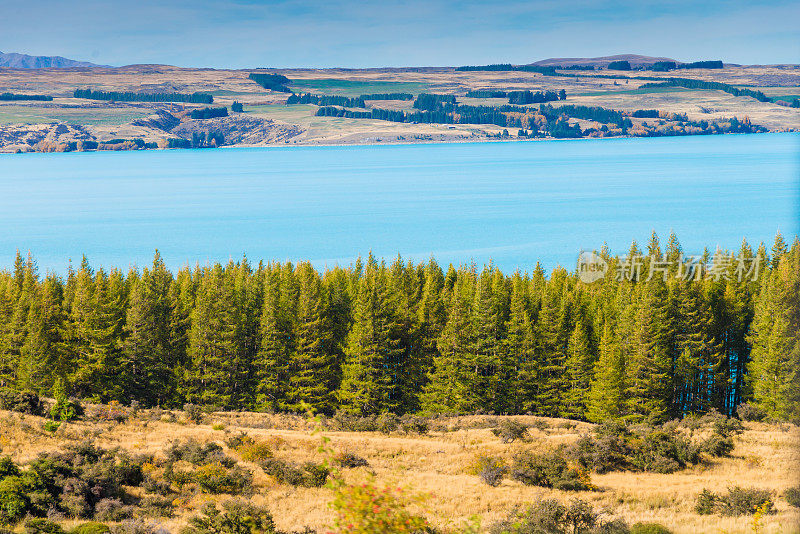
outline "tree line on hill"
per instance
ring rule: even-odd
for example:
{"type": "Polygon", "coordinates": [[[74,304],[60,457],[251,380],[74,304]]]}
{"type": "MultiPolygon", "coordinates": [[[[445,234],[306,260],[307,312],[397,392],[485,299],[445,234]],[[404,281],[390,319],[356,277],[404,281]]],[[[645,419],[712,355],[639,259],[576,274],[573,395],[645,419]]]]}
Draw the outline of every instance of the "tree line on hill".
{"type": "Polygon", "coordinates": [[[297,104],[311,104],[319,106],[335,106],[361,108],[365,108],[365,99],[361,97],[349,97],[338,95],[317,95],[309,93],[293,94],[288,97],[286,105],[297,104]]]}
{"type": "Polygon", "coordinates": [[[491,265],[441,268],[434,260],[417,264],[398,259],[388,264],[373,258],[319,272],[308,263],[251,263],[247,260],[169,271],[157,252],[151,266],[140,270],[93,269],[85,259],[63,277],[50,273],[41,278],[32,259],[18,255],[11,271],[0,271],[0,386],[51,395],[56,387],[85,399],[172,407],[188,402],[230,409],[301,411],[306,404],[326,414],[339,409],[353,414],[471,412],[524,413],[602,421],[614,419],[659,421],[714,409],[729,415],[743,401],[753,401],[773,419],[798,417],[800,386],[800,240],[788,247],[779,234],[769,254],[763,244],[754,252],[745,241],[736,255],[704,252],[701,265],[692,271],[674,234],[663,250],[655,233],[643,253],[634,242],[626,258],[613,258],[605,247],[598,253],[608,265],[608,276],[592,283],[582,283],[579,272],[556,267],[548,277],[539,265],[530,273],[504,273],[491,265]]]}
{"type": "Polygon", "coordinates": [[[191,94],[175,93],[146,93],[106,91],[95,91],[91,89],[75,89],[72,97],[77,98],[126,102],[130,101],[145,102],[173,102],[202,103],[209,104],[213,103],[213,96],[209,94],[196,92],[191,94]]]}
{"type": "Polygon", "coordinates": [[[741,88],[720,82],[681,78],[668,78],[663,81],[656,83],[645,83],[639,88],[662,87],[674,86],[695,89],[718,90],[726,92],[735,96],[749,96],[761,102],[771,102],[770,98],[766,96],[763,92],[746,88],[741,88]]]}
{"type": "MultiPolygon", "coordinates": [[[[634,125],[625,112],[599,107],[572,105],[554,106],[542,103],[538,108],[512,105],[492,106],[475,106],[451,103],[455,98],[450,95],[439,95],[443,97],[453,97],[445,103],[428,97],[419,104],[433,109],[412,112],[374,108],[367,111],[355,111],[333,106],[320,107],[316,112],[316,116],[382,120],[411,123],[450,124],[489,124],[507,128],[518,128],[523,131],[522,137],[534,137],[549,136],[557,138],[608,137],[627,135],[646,137],[732,133],[756,133],[767,131],[763,127],[753,124],[746,118],[740,121],[736,118],[707,121],[689,121],[685,115],[658,112],[658,120],[651,123],[644,122],[634,125]],[[583,129],[576,123],[570,123],[568,119],[579,119],[595,121],[596,125],[583,129]]],[[[650,118],[650,110],[643,110],[650,118]]]]}
{"type": "Polygon", "coordinates": [[[28,94],[18,94],[7,92],[3,92],[5,93],[0,93],[0,101],[18,101],[22,100],[41,101],[52,101],[53,97],[48,95],[28,94]]]}

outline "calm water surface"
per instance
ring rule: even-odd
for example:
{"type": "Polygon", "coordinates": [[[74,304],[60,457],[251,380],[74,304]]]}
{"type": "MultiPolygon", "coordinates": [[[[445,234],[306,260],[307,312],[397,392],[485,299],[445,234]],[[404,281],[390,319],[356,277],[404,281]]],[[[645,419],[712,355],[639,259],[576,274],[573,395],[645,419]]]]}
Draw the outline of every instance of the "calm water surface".
{"type": "Polygon", "coordinates": [[[77,263],[85,253],[94,266],[146,265],[157,247],[171,267],[231,258],[311,260],[318,266],[348,263],[371,250],[378,256],[422,260],[434,255],[440,263],[493,262],[504,270],[531,269],[539,259],[549,268],[559,264],[572,267],[581,249],[599,248],[605,240],[616,254],[625,252],[633,239],[645,244],[653,228],[665,240],[673,228],[687,253],[700,253],[704,246],[737,249],[744,236],[755,246],[761,240],[771,243],[777,230],[794,237],[800,230],[800,134],[767,134],[638,139],[349,147],[308,147],[52,154],[0,155],[0,267],[10,267],[16,249],[32,252],[42,270],[64,272],[70,259],[77,263]]]}

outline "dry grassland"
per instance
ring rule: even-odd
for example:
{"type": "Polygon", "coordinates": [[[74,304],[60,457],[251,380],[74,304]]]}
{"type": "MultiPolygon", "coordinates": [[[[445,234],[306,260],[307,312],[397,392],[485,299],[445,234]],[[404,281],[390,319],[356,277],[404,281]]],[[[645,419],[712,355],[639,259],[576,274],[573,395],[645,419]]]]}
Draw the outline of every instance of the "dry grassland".
{"type": "MultiPolygon", "coordinates": [[[[369,467],[346,470],[346,478],[357,482],[372,473],[380,484],[397,484],[428,495],[424,513],[437,528],[457,527],[476,514],[486,527],[518,507],[544,497],[554,497],[566,503],[575,496],[587,500],[610,517],[621,517],[629,522],[656,521],[679,533],[751,533],[751,517],[698,516],[693,510],[696,495],[705,487],[718,493],[733,485],[762,488],[773,492],[778,513],[764,517],[762,533],[800,533],[800,513],[782,498],[783,490],[798,483],[800,476],[800,427],[745,422],[746,431],[735,438],[736,445],[732,456],[670,475],[620,472],[591,476],[598,492],[567,492],[527,486],[507,479],[497,488],[485,485],[469,470],[479,453],[507,457],[521,448],[541,450],[572,442],[592,428],[589,423],[519,416],[514,418],[530,425],[538,420],[539,429],[531,428],[531,442],[504,444],[490,432],[486,415],[443,419],[442,424],[459,430],[450,431],[432,430],[428,435],[416,435],[326,431],[314,435],[312,423],[300,417],[249,413],[213,413],[200,425],[188,423],[181,412],[143,412],[123,423],[79,421],[62,425],[53,435],[42,430],[43,418],[0,411],[0,448],[19,462],[29,461],[38,454],[89,438],[104,448],[120,447],[135,453],[159,453],[173,440],[193,439],[222,444],[228,454],[239,457],[224,445],[226,437],[242,432],[269,443],[276,457],[287,460],[323,460],[318,450],[322,434],[330,439],[330,446],[337,451],[349,451],[368,459],[369,467]]],[[[253,470],[256,492],[252,501],[269,506],[280,529],[322,528],[331,523],[332,515],[327,506],[333,493],[328,488],[297,488],[276,484],[254,464],[243,463],[253,470]]],[[[174,532],[211,496],[200,494],[182,504],[178,514],[163,525],[174,532]]]]}

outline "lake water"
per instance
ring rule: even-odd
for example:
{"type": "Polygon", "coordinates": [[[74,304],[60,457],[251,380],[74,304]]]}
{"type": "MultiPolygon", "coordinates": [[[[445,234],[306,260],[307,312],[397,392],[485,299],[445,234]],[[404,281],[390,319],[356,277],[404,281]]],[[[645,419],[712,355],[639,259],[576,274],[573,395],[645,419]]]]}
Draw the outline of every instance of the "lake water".
{"type": "Polygon", "coordinates": [[[745,236],[755,247],[763,239],[769,246],[778,230],[790,236],[800,233],[800,134],[765,134],[666,138],[338,147],[305,147],[0,155],[0,267],[10,268],[16,249],[33,252],[41,271],[65,272],[69,259],[77,263],[85,252],[93,266],[147,265],[157,247],[171,267],[247,256],[252,260],[311,259],[317,267],[348,263],[372,250],[378,257],[423,260],[433,255],[440,263],[493,262],[504,270],[531,269],[539,259],[549,268],[559,264],[573,267],[580,249],[599,248],[606,240],[614,253],[624,253],[633,239],[645,245],[653,228],[664,242],[673,228],[687,253],[701,253],[704,246],[737,249],[745,236]]]}

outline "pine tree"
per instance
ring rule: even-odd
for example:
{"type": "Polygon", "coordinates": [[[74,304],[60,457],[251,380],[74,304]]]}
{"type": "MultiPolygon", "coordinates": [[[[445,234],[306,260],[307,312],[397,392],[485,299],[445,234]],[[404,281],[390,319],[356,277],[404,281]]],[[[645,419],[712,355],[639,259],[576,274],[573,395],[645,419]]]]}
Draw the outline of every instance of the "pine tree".
{"type": "Polygon", "coordinates": [[[605,322],[599,348],[599,356],[594,368],[593,378],[588,395],[588,403],[586,415],[587,419],[594,422],[601,422],[620,418],[625,414],[625,361],[622,352],[616,344],[611,326],[605,322]]]}
{"type": "Polygon", "coordinates": [[[474,298],[474,274],[462,269],[454,279],[448,310],[448,319],[437,342],[438,354],[434,362],[434,367],[423,395],[422,402],[423,410],[429,412],[465,412],[474,410],[473,392],[469,391],[469,376],[472,371],[468,365],[475,342],[474,322],[471,309],[474,298]]]}
{"type": "Polygon", "coordinates": [[[360,414],[373,414],[387,411],[391,405],[393,377],[390,371],[402,357],[403,350],[397,336],[397,321],[392,312],[395,306],[391,305],[387,278],[384,265],[379,267],[370,255],[365,274],[359,280],[357,297],[354,308],[354,322],[348,338],[342,381],[338,394],[339,401],[342,409],[348,412],[360,414]]]}
{"type": "Polygon", "coordinates": [[[288,404],[289,409],[298,411],[306,404],[316,412],[332,413],[334,405],[335,359],[327,350],[331,334],[329,325],[325,315],[326,307],[321,280],[309,263],[300,263],[296,269],[299,289],[294,336],[294,350],[291,356],[288,404]]]}
{"type": "Polygon", "coordinates": [[[123,347],[123,371],[127,381],[125,395],[126,399],[135,399],[148,406],[163,405],[174,397],[173,368],[179,364],[172,343],[173,311],[176,305],[171,294],[172,276],[167,270],[159,252],[156,251],[151,270],[145,269],[140,278],[136,278],[131,288],[130,303],[127,310],[125,326],[126,338],[123,347]]]}
{"type": "Polygon", "coordinates": [[[517,272],[513,275],[509,308],[509,318],[506,325],[505,352],[508,362],[514,366],[514,379],[512,383],[511,410],[515,413],[533,412],[537,410],[538,388],[538,363],[535,357],[535,343],[532,323],[530,317],[528,298],[528,288],[529,282],[517,272]]]}
{"type": "Polygon", "coordinates": [[[565,398],[564,413],[566,417],[577,419],[585,418],[589,392],[594,371],[595,358],[593,352],[589,333],[582,317],[578,319],[568,342],[566,367],[568,379],[568,388],[565,398]]]}

